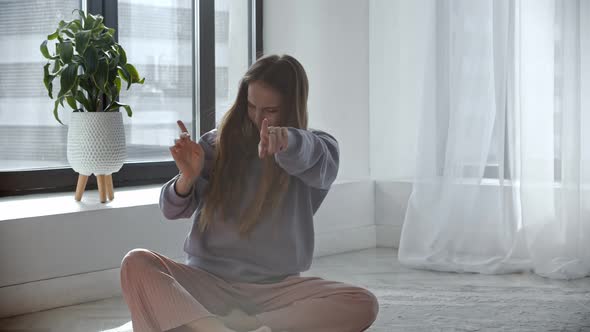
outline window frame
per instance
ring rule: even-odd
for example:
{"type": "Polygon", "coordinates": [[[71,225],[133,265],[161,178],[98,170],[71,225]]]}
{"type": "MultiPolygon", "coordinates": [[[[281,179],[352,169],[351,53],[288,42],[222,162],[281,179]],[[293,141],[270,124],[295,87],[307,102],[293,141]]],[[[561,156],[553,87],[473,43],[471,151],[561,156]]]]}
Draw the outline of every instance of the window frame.
{"type": "MultiPolygon", "coordinates": [[[[215,0],[192,0],[192,31],[197,34],[199,43],[193,37],[192,48],[193,74],[192,80],[194,91],[192,98],[192,113],[195,118],[191,129],[195,134],[198,123],[201,135],[215,128],[215,84],[199,84],[199,82],[215,82],[215,0]],[[199,18],[197,23],[197,14],[199,18]]],[[[25,170],[0,172],[0,197],[59,192],[71,192],[75,190],[78,175],[71,167],[36,170],[25,170]]],[[[113,183],[116,188],[164,183],[178,173],[177,167],[172,160],[162,162],[147,162],[125,163],[119,172],[113,174],[113,183]]],[[[263,48],[262,41],[262,0],[248,0],[248,21],[250,25],[248,33],[248,59],[250,64],[261,56],[263,48]]],[[[118,1],[106,0],[85,0],[88,13],[104,15],[105,24],[118,30],[118,1]]],[[[86,190],[97,189],[96,177],[89,177],[86,190]]],[[[114,37],[118,41],[118,31],[114,37]]]]}

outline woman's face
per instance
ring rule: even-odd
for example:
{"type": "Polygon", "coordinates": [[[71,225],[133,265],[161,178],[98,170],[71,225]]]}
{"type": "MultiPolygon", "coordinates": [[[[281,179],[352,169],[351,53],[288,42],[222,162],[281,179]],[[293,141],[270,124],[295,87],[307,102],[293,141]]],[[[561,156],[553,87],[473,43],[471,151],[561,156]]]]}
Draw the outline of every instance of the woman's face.
{"type": "Polygon", "coordinates": [[[260,129],[263,119],[267,118],[270,126],[280,126],[281,121],[280,120],[282,97],[277,90],[260,81],[255,81],[248,84],[248,115],[251,121],[255,124],[258,129],[260,129]]]}

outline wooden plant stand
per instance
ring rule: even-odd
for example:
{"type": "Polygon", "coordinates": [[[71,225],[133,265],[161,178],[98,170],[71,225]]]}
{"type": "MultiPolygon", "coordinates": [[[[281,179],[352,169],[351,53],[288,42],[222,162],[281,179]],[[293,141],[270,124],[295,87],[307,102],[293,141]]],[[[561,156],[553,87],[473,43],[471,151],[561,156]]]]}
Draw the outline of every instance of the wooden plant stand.
{"type": "MultiPolygon", "coordinates": [[[[107,197],[111,202],[114,198],[114,191],[113,186],[112,173],[107,175],[96,175],[100,201],[101,203],[105,203],[107,201],[107,197]]],[[[82,196],[84,192],[89,176],[79,174],[78,179],[75,196],[75,201],[81,201],[82,196]]]]}

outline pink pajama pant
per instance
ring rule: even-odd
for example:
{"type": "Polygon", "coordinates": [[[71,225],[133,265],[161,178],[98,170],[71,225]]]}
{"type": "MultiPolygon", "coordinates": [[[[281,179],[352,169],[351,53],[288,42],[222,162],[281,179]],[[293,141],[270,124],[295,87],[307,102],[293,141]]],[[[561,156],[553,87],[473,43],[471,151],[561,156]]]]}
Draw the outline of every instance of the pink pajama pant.
{"type": "Polygon", "coordinates": [[[279,282],[267,284],[228,282],[205,271],[179,263],[152,251],[141,249],[136,249],[129,252],[123,260],[121,268],[121,284],[124,296],[130,310],[134,332],[164,331],[173,329],[202,318],[227,315],[232,309],[240,309],[251,315],[255,315],[260,322],[275,331],[304,332],[358,332],[367,329],[376,318],[378,311],[378,301],[372,293],[364,289],[337,282],[324,280],[320,278],[293,276],[279,282]]]}

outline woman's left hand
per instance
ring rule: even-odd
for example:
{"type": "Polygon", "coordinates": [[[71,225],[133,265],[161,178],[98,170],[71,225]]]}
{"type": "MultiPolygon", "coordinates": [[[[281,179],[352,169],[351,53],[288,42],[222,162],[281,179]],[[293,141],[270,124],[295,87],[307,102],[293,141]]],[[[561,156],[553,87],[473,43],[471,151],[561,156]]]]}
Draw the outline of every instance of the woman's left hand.
{"type": "Polygon", "coordinates": [[[263,119],[260,132],[260,142],[258,148],[259,153],[259,157],[262,159],[268,156],[271,156],[278,152],[286,150],[288,146],[288,131],[286,127],[268,127],[268,119],[263,119]]]}

